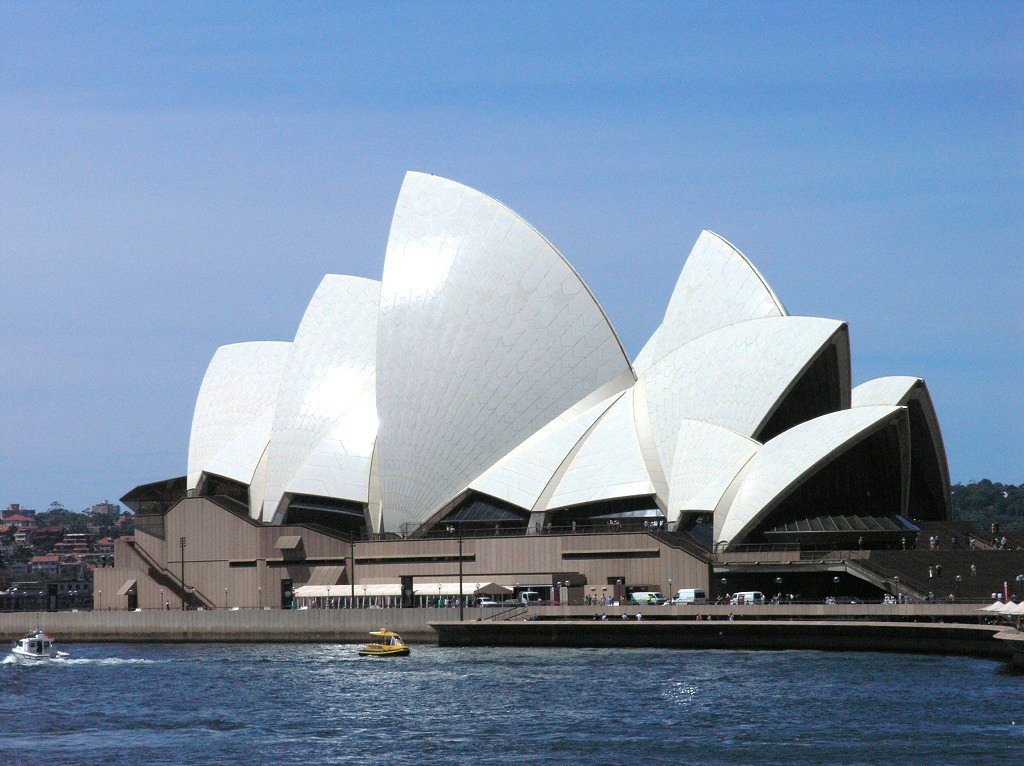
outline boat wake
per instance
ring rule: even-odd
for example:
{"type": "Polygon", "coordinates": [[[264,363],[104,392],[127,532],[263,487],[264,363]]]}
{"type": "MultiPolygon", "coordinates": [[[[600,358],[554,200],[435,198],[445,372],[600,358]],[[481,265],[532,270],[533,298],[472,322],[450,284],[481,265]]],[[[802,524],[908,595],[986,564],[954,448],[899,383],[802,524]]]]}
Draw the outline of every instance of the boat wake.
{"type": "MultiPolygon", "coordinates": [[[[42,665],[51,666],[55,665],[66,666],[82,666],[86,665],[103,666],[149,665],[164,664],[169,660],[157,660],[138,658],[90,658],[56,657],[45,663],[38,663],[42,665]]],[[[0,661],[0,665],[20,664],[13,654],[8,654],[0,661]]]]}

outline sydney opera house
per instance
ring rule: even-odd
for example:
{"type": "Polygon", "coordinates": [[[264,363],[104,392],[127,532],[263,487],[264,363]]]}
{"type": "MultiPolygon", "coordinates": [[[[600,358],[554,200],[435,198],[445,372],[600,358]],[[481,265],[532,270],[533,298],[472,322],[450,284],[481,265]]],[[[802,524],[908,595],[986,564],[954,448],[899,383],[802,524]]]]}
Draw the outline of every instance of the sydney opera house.
{"type": "Polygon", "coordinates": [[[719,235],[702,231],[685,262],[659,327],[632,361],[595,296],[559,250],[508,207],[472,189],[436,176],[409,172],[398,196],[380,281],[328,274],[316,290],[291,342],[245,341],[216,349],[203,380],[194,409],[186,475],[142,485],[122,498],[137,514],[137,537],[121,544],[115,568],[98,572],[99,607],[168,602],[173,606],[285,606],[310,593],[393,603],[450,592],[459,567],[478,592],[481,583],[575,597],[628,588],[708,587],[726,556],[737,562],[757,551],[898,547],[918,531],[917,522],[950,518],[949,476],[939,425],[923,379],[887,376],[852,386],[849,329],[843,321],[792,315],[747,257],[719,235]]]}

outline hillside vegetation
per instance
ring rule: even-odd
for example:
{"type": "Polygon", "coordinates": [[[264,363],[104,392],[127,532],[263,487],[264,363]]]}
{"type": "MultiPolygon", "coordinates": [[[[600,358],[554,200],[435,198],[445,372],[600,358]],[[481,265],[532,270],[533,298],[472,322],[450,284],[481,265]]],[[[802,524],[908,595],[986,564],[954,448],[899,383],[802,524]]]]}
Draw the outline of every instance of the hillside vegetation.
{"type": "Polygon", "coordinates": [[[973,522],[979,528],[987,531],[993,522],[997,522],[1003,531],[1024,529],[1024,485],[1001,484],[984,479],[976,483],[952,485],[952,503],[954,519],[973,522]]]}

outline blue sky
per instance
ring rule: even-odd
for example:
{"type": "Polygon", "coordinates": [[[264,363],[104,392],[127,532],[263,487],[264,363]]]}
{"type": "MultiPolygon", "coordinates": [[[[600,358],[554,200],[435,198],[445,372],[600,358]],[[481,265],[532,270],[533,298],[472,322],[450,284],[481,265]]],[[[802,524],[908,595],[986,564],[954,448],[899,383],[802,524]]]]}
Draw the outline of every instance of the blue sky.
{"type": "Polygon", "coordinates": [[[658,324],[685,257],[703,227],[721,233],[749,256],[792,312],[850,322],[854,383],[889,373],[925,377],[938,410],[954,479],[1024,483],[1024,252],[1024,7],[1016,3],[352,4],[0,4],[0,502],[43,508],[56,499],[77,510],[143,483],[185,473],[192,406],[207,364],[217,345],[244,340],[290,339],[323,273],[346,273],[379,278],[393,205],[405,170],[431,171],[477,188],[520,212],[565,254],[598,296],[632,355],[658,324]]]}

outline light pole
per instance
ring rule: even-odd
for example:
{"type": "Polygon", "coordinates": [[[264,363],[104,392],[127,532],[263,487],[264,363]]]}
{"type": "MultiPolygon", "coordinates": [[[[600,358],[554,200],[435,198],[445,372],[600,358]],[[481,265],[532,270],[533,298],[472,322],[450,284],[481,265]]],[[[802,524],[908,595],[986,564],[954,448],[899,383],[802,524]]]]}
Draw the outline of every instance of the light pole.
{"type": "Polygon", "coordinates": [[[161,586],[160,591],[160,600],[158,606],[159,609],[163,609],[165,601],[164,594],[164,590],[161,586]]]}
{"type": "MultiPolygon", "coordinates": [[[[98,599],[100,604],[102,605],[102,591],[101,589],[98,593],[99,599],[98,599]]],[[[94,609],[95,607],[95,602],[94,604],[94,609]]]]}
{"type": "Polygon", "coordinates": [[[670,601],[674,599],[674,595],[672,587],[672,580],[670,577],[668,580],[668,591],[667,595],[670,601]]]}
{"type": "Polygon", "coordinates": [[[351,563],[349,575],[350,583],[350,608],[354,607],[355,599],[355,566],[354,551],[355,543],[354,538],[350,544],[350,551],[351,563]]]}
{"type": "Polygon", "coordinates": [[[185,599],[184,597],[186,592],[185,579],[185,550],[187,546],[187,539],[184,535],[179,538],[179,544],[181,553],[180,562],[181,571],[182,601],[182,611],[186,609],[185,599]]]}
{"type": "Polygon", "coordinates": [[[778,587],[778,600],[780,604],[783,601],[782,590],[783,577],[779,576],[775,578],[775,582],[778,587]]]}
{"type": "MultiPolygon", "coordinates": [[[[463,592],[463,528],[460,522],[458,529],[458,550],[459,572],[459,617],[460,623],[464,618],[464,606],[465,596],[463,592]]],[[[455,526],[449,525],[447,529],[449,533],[454,533],[456,530],[455,526]]]]}
{"type": "Polygon", "coordinates": [[[834,589],[834,598],[838,598],[838,585],[840,581],[840,577],[838,575],[833,577],[834,589]]]}
{"type": "Polygon", "coordinates": [[[224,589],[224,608],[227,609],[228,607],[228,594],[229,590],[227,586],[224,589]]]}
{"type": "Polygon", "coordinates": [[[959,600],[960,596],[959,589],[960,591],[960,585],[962,581],[962,578],[959,574],[955,576],[956,592],[956,599],[959,600]]]}
{"type": "Polygon", "coordinates": [[[362,586],[363,590],[363,606],[365,609],[366,605],[366,593],[367,587],[368,586],[364,585],[362,586]]]}
{"type": "Polygon", "coordinates": [[[554,598],[553,600],[557,605],[561,605],[561,592],[562,582],[558,580],[556,584],[557,592],[557,602],[554,598]]]}
{"type": "Polygon", "coordinates": [[[262,610],[262,587],[258,585],[258,605],[260,610],[262,610]]]}
{"type": "Polygon", "coordinates": [[[727,587],[727,577],[722,577],[720,583],[721,581],[721,586],[722,592],[721,594],[723,601],[727,601],[727,594],[728,596],[727,587]]]}

